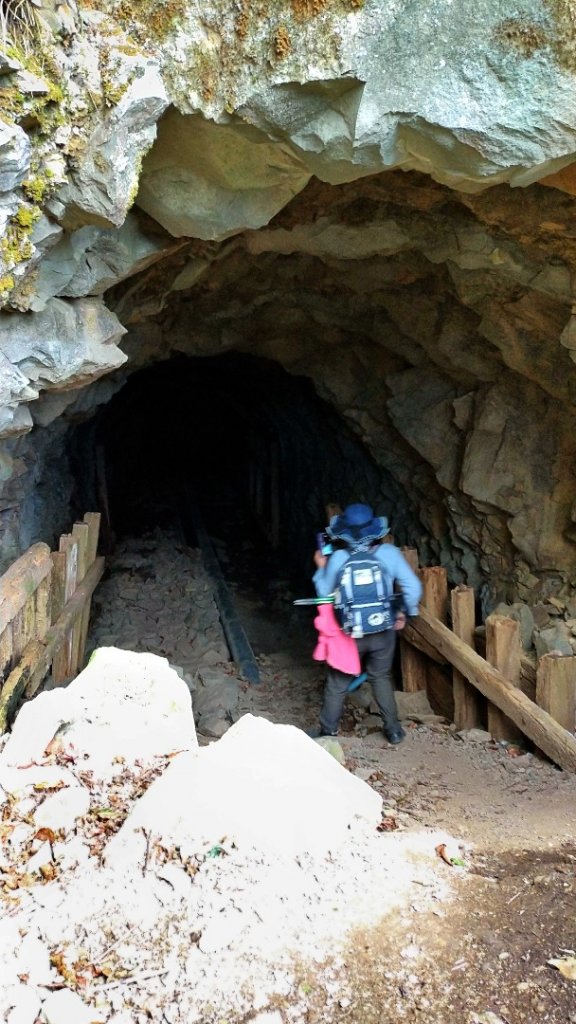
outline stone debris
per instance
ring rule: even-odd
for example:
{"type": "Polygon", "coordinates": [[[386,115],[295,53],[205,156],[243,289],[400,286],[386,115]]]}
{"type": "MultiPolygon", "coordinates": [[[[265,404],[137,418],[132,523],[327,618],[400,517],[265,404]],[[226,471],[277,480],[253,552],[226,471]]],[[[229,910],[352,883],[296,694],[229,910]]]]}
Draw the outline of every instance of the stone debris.
{"type": "Polygon", "coordinates": [[[352,927],[375,925],[410,901],[415,888],[436,901],[449,898],[454,884],[435,854],[436,845],[455,841],[438,830],[399,835],[380,830],[382,796],[294,726],[274,724],[247,713],[219,741],[200,748],[196,743],[188,686],[161,657],[104,648],[67,689],[46,692],[25,706],[0,754],[1,842],[0,847],[0,896],[5,906],[0,922],[0,1019],[16,1024],[144,1024],[144,1020],[212,1024],[225,1019],[233,1024],[252,1015],[263,1024],[280,1024],[278,1004],[290,1006],[290,1022],[307,1021],[310,998],[298,981],[303,961],[316,971],[330,1010],[346,1001],[345,983],[334,984],[322,963],[341,949],[352,927]],[[71,801],[67,818],[52,797],[80,791],[84,798],[71,801]]]}
{"type": "Polygon", "coordinates": [[[203,737],[220,738],[238,716],[239,682],[235,677],[214,596],[213,585],[197,551],[186,547],[173,535],[157,531],[145,537],[128,540],[118,545],[113,556],[108,559],[108,573],[95,595],[95,613],[88,639],[88,650],[103,646],[112,646],[135,651],[149,651],[167,658],[173,668],[194,695],[194,713],[198,731],[203,737]]]}

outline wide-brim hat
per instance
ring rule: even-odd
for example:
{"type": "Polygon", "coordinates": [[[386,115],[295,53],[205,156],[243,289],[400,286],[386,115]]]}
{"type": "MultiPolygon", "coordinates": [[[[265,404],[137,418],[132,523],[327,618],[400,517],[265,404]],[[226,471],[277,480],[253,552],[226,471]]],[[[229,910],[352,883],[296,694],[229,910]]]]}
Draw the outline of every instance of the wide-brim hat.
{"type": "Polygon", "coordinates": [[[327,532],[332,539],[339,540],[351,545],[362,544],[380,539],[390,532],[387,517],[375,517],[370,506],[360,503],[356,503],[346,507],[343,513],[332,518],[327,528],[327,532]]]}

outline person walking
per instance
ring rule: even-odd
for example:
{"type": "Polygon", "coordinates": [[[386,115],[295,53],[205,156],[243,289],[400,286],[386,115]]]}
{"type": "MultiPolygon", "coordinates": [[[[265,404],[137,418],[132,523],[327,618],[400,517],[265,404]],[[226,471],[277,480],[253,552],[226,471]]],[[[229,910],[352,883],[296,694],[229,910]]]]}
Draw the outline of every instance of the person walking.
{"type": "MultiPolygon", "coordinates": [[[[317,550],[314,554],[315,571],[313,581],[318,597],[326,597],[333,594],[339,585],[343,570],[351,556],[365,554],[367,563],[374,561],[381,566],[386,598],[392,597],[397,585],[402,595],[404,610],[397,612],[389,628],[354,636],[361,667],[365,671],[381,716],[384,736],[390,744],[397,745],[405,739],[405,733],[399,721],[392,674],[392,668],[398,633],[405,625],[408,617],[416,617],[422,592],[420,580],[397,547],[383,539],[390,533],[387,517],[375,517],[370,505],[355,503],[346,507],[343,513],[331,519],[325,533],[335,542],[335,550],[328,556],[317,550]]],[[[347,692],[357,673],[349,674],[328,664],[322,707],[319,718],[320,726],[308,734],[314,738],[337,734],[347,692]]]]}

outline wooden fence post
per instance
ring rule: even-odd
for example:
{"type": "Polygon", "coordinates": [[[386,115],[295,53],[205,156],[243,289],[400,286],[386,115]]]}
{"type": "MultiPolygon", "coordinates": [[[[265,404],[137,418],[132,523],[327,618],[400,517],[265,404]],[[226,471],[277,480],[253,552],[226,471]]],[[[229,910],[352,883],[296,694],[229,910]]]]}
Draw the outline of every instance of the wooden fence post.
{"type": "Polygon", "coordinates": [[[421,570],[421,575],[423,590],[422,603],[432,615],[446,625],[448,614],[448,594],[447,573],[445,569],[439,566],[426,567],[421,570]]]}
{"type": "Polygon", "coordinates": [[[572,734],[576,728],[576,656],[559,656],[553,653],[547,653],[540,658],[537,669],[536,694],[536,703],[547,712],[564,728],[572,734]]]}
{"type": "Polygon", "coordinates": [[[533,743],[560,767],[576,773],[576,737],[566,730],[526,695],[520,688],[515,686],[499,671],[482,658],[476,651],[468,646],[451,631],[422,608],[418,617],[409,628],[455,667],[490,701],[503,711],[533,743]]]}
{"type": "MultiPolygon", "coordinates": [[[[77,565],[75,590],[82,581],[87,571],[87,551],[89,539],[89,527],[87,523],[75,522],[72,529],[72,536],[77,545],[77,565]]],[[[82,653],[81,649],[82,631],[82,617],[78,617],[71,634],[71,654],[69,672],[70,676],[76,676],[81,663],[82,653]]]]}
{"type": "MultiPolygon", "coordinates": [[[[457,730],[466,730],[481,727],[483,723],[481,711],[482,697],[457,669],[453,669],[454,720],[457,730]]],[[[475,596],[473,588],[461,585],[454,588],[451,592],[452,628],[455,635],[471,647],[474,647],[475,613],[475,596]]]]}
{"type": "MultiPolygon", "coordinates": [[[[95,561],[97,554],[101,517],[100,513],[86,513],[84,517],[84,522],[88,527],[88,535],[86,551],[86,574],[95,561]]],[[[80,668],[84,668],[85,653],[86,643],[90,620],[91,606],[91,597],[88,597],[84,610],[81,617],[80,630],[79,663],[80,668]]]]}
{"type": "MultiPolygon", "coordinates": [[[[424,655],[410,643],[400,633],[400,654],[402,685],[404,692],[416,692],[427,689],[427,661],[424,655]]],[[[404,547],[401,550],[406,560],[414,571],[418,574],[419,570],[418,550],[404,547]]]]}
{"type": "MultiPolygon", "coordinates": [[[[448,618],[448,586],[446,569],[439,566],[421,568],[421,575],[423,590],[422,605],[439,621],[446,625],[448,618]]],[[[434,709],[449,721],[454,720],[454,703],[452,679],[445,669],[433,661],[428,661],[426,665],[427,687],[428,696],[434,709]]]]}
{"type": "MultiPolygon", "coordinates": [[[[59,549],[64,557],[63,583],[64,589],[63,600],[65,605],[71,598],[76,588],[77,558],[78,548],[71,535],[67,534],[60,537],[59,549]]],[[[56,685],[64,683],[70,678],[72,659],[72,635],[70,635],[54,658],[52,669],[53,680],[56,685]]]]}
{"type": "MultiPolygon", "coordinates": [[[[521,664],[521,644],[519,623],[509,617],[493,614],[486,618],[486,659],[495,668],[511,683],[516,687],[520,686],[521,664]]],[[[498,708],[489,702],[488,707],[488,730],[494,739],[514,743],[522,740],[522,731],[498,708]]]]}

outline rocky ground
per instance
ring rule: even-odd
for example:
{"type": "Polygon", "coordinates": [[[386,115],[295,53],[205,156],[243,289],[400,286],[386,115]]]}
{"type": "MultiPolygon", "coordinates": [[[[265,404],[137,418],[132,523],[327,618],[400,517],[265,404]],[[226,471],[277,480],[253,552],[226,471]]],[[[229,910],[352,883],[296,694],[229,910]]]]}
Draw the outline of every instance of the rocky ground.
{"type": "MultiPolygon", "coordinates": [[[[87,861],[72,880],[56,917],[36,918],[42,897],[10,908],[10,926],[30,944],[34,928],[51,965],[42,1002],[3,1004],[10,1024],[82,1024],[94,1021],[141,1024],[148,1020],[240,1024],[312,1024],[317,1021],[381,1024],[394,1020],[473,1024],[520,1024],[525,1021],[576,1022],[576,819],[576,780],[526,751],[494,745],[486,736],[460,736],[425,705],[405,709],[407,738],[401,748],[388,747],[376,724],[362,692],[348,706],[335,752],[349,773],[383,798],[378,828],[355,827],[328,856],[313,852],[314,838],[329,833],[332,822],[323,820],[319,766],[309,758],[319,745],[290,730],[291,743],[302,743],[285,768],[278,741],[277,762],[284,767],[273,805],[262,811],[238,768],[235,784],[242,822],[259,822],[260,832],[251,853],[219,836],[216,845],[158,857],[144,851],[146,870],[120,871],[124,891],[118,899],[118,863],[102,864],[104,886],[87,895],[87,861]],[[142,884],[162,890],[162,908],[150,921],[142,884]],[[182,870],[194,860],[194,902],[181,899],[182,870]],[[84,1016],[66,1000],[81,993],[84,1016]]],[[[310,659],[314,638],[310,610],[293,610],[288,586],[279,576],[260,588],[254,575],[251,543],[234,553],[224,539],[218,544],[262,674],[260,687],[246,685],[229,660],[209,580],[199,556],[173,535],[159,532],[119,544],[96,598],[90,643],[166,656],[191,691],[200,746],[217,754],[241,723],[262,720],[303,730],[316,724],[323,670],[310,659]]],[[[143,753],[139,766],[91,794],[92,811],[75,837],[101,856],[116,828],[98,813],[107,805],[128,811],[169,764],[149,763],[143,753]]],[[[30,967],[23,956],[18,976],[23,987],[30,967]]],[[[14,956],[15,935],[3,931],[14,956]]],[[[4,844],[12,805],[4,813],[4,844]]],[[[274,770],[260,776],[263,790],[274,770]]],[[[12,902],[19,894],[4,890],[12,902]]]]}

